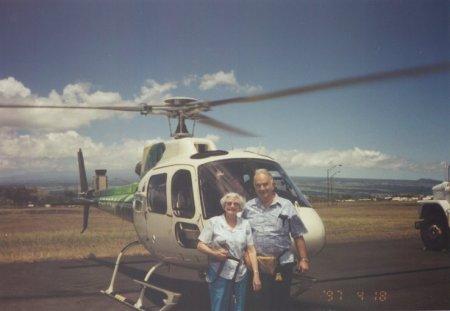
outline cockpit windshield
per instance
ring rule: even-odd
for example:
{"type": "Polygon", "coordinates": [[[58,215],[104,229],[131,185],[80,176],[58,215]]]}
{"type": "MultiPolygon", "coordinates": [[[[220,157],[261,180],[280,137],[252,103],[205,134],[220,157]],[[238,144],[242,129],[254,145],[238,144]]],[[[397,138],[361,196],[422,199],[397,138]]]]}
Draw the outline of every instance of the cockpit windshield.
{"type": "Polygon", "coordinates": [[[230,160],[220,160],[204,164],[199,167],[199,178],[201,193],[203,214],[206,219],[224,213],[219,201],[223,195],[229,192],[235,192],[240,194],[247,200],[254,198],[256,195],[253,185],[253,177],[255,170],[263,168],[268,170],[272,175],[274,179],[276,188],[275,190],[279,196],[288,199],[293,203],[296,201],[302,206],[312,206],[309,202],[280,166],[276,163],[268,160],[248,159],[232,159],[230,160]]]}

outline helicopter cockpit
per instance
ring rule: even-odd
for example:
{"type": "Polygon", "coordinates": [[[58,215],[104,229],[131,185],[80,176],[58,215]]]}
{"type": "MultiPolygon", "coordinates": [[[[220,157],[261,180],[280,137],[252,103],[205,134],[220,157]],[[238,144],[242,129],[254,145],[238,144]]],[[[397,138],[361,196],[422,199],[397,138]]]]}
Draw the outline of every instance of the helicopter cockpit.
{"type": "Polygon", "coordinates": [[[275,190],[279,196],[288,199],[293,203],[297,202],[300,206],[311,207],[310,203],[284,171],[276,162],[266,160],[254,159],[225,159],[206,163],[200,166],[198,171],[201,193],[202,210],[204,218],[208,219],[214,216],[222,214],[223,210],[220,204],[221,197],[228,192],[235,192],[240,194],[247,200],[254,198],[256,195],[253,185],[253,176],[256,169],[265,168],[272,174],[275,184],[275,190]]]}

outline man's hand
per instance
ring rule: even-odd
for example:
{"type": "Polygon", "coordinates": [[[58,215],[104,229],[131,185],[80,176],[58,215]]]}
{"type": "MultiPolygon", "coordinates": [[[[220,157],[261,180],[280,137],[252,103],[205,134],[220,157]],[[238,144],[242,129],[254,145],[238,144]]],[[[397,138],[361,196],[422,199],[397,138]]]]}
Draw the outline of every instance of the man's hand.
{"type": "Polygon", "coordinates": [[[301,271],[299,272],[304,273],[308,271],[309,269],[309,260],[304,258],[303,258],[298,261],[297,266],[298,271],[301,271]]]}
{"type": "Polygon", "coordinates": [[[305,240],[304,240],[303,236],[301,236],[297,238],[294,238],[296,249],[299,256],[299,260],[297,264],[297,268],[299,272],[304,273],[308,271],[309,269],[309,260],[307,256],[307,252],[305,240]]]}

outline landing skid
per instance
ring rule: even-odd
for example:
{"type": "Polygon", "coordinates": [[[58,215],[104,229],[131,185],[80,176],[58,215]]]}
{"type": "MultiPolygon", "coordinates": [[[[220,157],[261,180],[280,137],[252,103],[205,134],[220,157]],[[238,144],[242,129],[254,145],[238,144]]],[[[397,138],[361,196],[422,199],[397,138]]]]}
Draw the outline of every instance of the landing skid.
{"type": "Polygon", "coordinates": [[[182,294],[165,289],[149,283],[148,282],[152,274],[160,267],[167,264],[163,262],[160,262],[150,268],[145,277],[143,281],[137,280],[133,280],[142,287],[140,293],[138,300],[134,302],[119,293],[116,293],[114,290],[115,283],[121,260],[124,253],[131,248],[140,244],[140,241],[135,241],[128,244],[122,249],[117,258],[114,270],[111,281],[109,286],[106,290],[102,290],[101,292],[111,298],[134,309],[143,311],[148,310],[143,306],[143,301],[146,289],[149,288],[155,290],[164,294],[168,298],[163,299],[164,305],[159,311],[167,311],[173,308],[178,302],[182,294]]]}

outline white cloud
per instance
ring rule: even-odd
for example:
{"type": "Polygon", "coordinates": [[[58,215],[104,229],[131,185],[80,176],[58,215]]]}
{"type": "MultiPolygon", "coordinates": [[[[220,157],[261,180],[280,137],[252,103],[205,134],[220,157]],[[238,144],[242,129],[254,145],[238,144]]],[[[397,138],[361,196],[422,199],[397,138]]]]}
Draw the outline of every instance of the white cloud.
{"type": "Polygon", "coordinates": [[[202,76],[199,87],[202,90],[208,90],[220,85],[235,87],[238,85],[233,71],[226,73],[223,71],[219,71],[219,72],[212,74],[206,74],[202,76]]]}
{"type": "Polygon", "coordinates": [[[121,142],[110,145],[106,145],[102,143],[95,142],[89,137],[83,136],[73,130],[43,134],[21,135],[12,130],[6,130],[4,129],[0,131],[0,171],[10,171],[16,169],[34,171],[51,170],[64,171],[76,168],[76,154],[78,148],[82,148],[85,158],[86,166],[93,168],[103,167],[113,169],[132,169],[141,158],[144,146],[160,140],[142,140],[126,139],[121,142]]]}
{"type": "MultiPolygon", "coordinates": [[[[51,91],[48,96],[44,97],[34,94],[19,81],[11,77],[0,80],[0,102],[7,104],[26,104],[38,106],[47,105],[67,105],[84,107],[95,106],[135,106],[140,103],[144,102],[150,104],[160,104],[164,99],[172,95],[168,92],[178,86],[173,82],[164,83],[160,84],[154,80],[147,80],[141,88],[140,92],[133,101],[124,100],[119,93],[93,90],[91,85],[87,83],[82,83],[70,84],[64,87],[60,95],[55,89],[51,91]]],[[[1,127],[5,127],[45,131],[58,131],[70,129],[76,129],[82,126],[85,126],[96,120],[108,119],[114,117],[129,117],[132,113],[120,113],[108,111],[96,110],[89,110],[87,111],[72,109],[3,109],[0,115],[0,121],[1,127]]]]}
{"type": "MultiPolygon", "coordinates": [[[[71,130],[61,132],[41,133],[37,133],[22,135],[11,129],[4,128],[0,130],[0,172],[16,170],[39,171],[47,170],[62,171],[73,170],[77,169],[76,155],[78,148],[82,148],[85,159],[86,167],[95,168],[104,168],[120,170],[132,170],[137,162],[141,159],[144,146],[161,141],[161,139],[145,140],[125,139],[120,142],[108,145],[98,142],[93,141],[90,137],[80,135],[77,131],[71,130]]],[[[217,142],[220,138],[215,135],[208,135],[204,138],[217,142]]]]}
{"type": "Polygon", "coordinates": [[[249,94],[252,94],[262,92],[262,87],[258,85],[257,86],[253,86],[248,84],[243,85],[239,86],[238,91],[241,92],[249,94]]]}
{"type": "Polygon", "coordinates": [[[9,168],[11,165],[8,160],[4,159],[3,160],[0,156],[0,171],[4,170],[9,169],[9,168]]]}
{"type": "Polygon", "coordinates": [[[280,149],[269,151],[264,147],[250,147],[245,149],[247,150],[267,155],[275,159],[285,168],[294,170],[304,168],[327,168],[334,164],[341,164],[345,167],[354,168],[370,168],[394,170],[401,170],[415,172],[439,172],[442,166],[439,164],[424,164],[426,163],[418,164],[404,158],[385,154],[380,151],[363,149],[356,147],[352,149],[342,150],[336,150],[332,149],[314,152],[303,152],[295,149],[289,150],[280,149]]]}
{"type": "Polygon", "coordinates": [[[1,80],[0,81],[0,95],[1,95],[6,99],[8,99],[16,97],[26,97],[30,95],[31,91],[23,85],[23,84],[12,77],[8,77],[8,78],[1,80]]]}
{"type": "Polygon", "coordinates": [[[162,100],[173,96],[169,93],[169,91],[177,88],[177,82],[168,82],[160,84],[156,81],[152,79],[148,79],[145,83],[141,88],[140,94],[135,98],[134,102],[138,104],[141,103],[146,103],[152,105],[161,104],[162,100]]]}
{"type": "Polygon", "coordinates": [[[189,75],[185,77],[184,77],[182,82],[184,86],[189,86],[193,83],[197,81],[198,79],[197,75],[193,74],[191,74],[189,75]]]}
{"type": "MultiPolygon", "coordinates": [[[[12,78],[0,80],[0,102],[8,104],[26,104],[38,106],[47,105],[71,105],[83,107],[88,106],[103,106],[130,105],[131,103],[123,100],[118,92],[91,91],[91,86],[86,83],[69,84],[63,90],[61,95],[53,89],[46,98],[34,94],[20,82],[12,78]]],[[[0,116],[0,123],[2,127],[9,127],[25,129],[35,129],[51,131],[55,130],[74,129],[86,125],[95,120],[110,118],[117,114],[111,112],[96,110],[89,111],[58,109],[2,109],[0,116]]]]}
{"type": "MultiPolygon", "coordinates": [[[[105,168],[117,170],[132,170],[141,157],[144,146],[162,139],[146,140],[125,139],[117,143],[106,145],[100,142],[93,141],[90,137],[84,136],[73,130],[45,133],[19,134],[14,129],[0,128],[0,172],[27,171],[65,171],[77,169],[76,156],[77,149],[82,147],[85,157],[86,167],[90,169],[97,168],[105,168]]],[[[327,168],[334,164],[342,164],[344,168],[368,169],[367,168],[426,173],[438,173],[442,171],[442,163],[415,163],[409,160],[374,150],[366,150],[357,147],[345,150],[326,150],[314,152],[304,152],[293,149],[288,150],[280,149],[269,151],[264,147],[248,147],[247,150],[270,156],[280,163],[285,168],[293,171],[304,168],[327,168]]],[[[207,135],[206,138],[216,142],[221,138],[214,135],[207,135]]]]}
{"type": "MultiPolygon", "coordinates": [[[[160,104],[165,99],[173,96],[170,91],[177,89],[179,83],[175,81],[160,83],[152,79],[147,79],[140,89],[139,94],[135,95],[133,100],[126,100],[117,92],[94,90],[89,83],[76,83],[66,85],[61,92],[52,89],[47,96],[40,96],[34,93],[21,82],[12,77],[0,79],[0,103],[16,105],[22,104],[38,106],[47,105],[69,105],[82,107],[97,106],[135,106],[142,103],[153,104],[160,104]]],[[[102,120],[117,117],[130,117],[132,113],[128,113],[97,110],[55,109],[18,109],[2,108],[0,115],[0,127],[8,127],[20,129],[47,131],[57,131],[80,128],[87,125],[96,120],[102,120]]],[[[232,91],[250,93],[260,91],[262,87],[246,84],[241,86],[237,81],[233,71],[228,72],[220,71],[213,74],[205,74],[200,80],[196,74],[187,75],[180,83],[186,86],[199,82],[200,89],[207,90],[221,85],[228,86],[232,91]]]]}
{"type": "Polygon", "coordinates": [[[236,78],[233,69],[229,72],[219,71],[215,73],[211,74],[206,74],[201,77],[199,87],[202,90],[208,90],[214,88],[218,86],[226,86],[236,92],[254,93],[262,90],[262,86],[253,86],[248,84],[242,85],[239,84],[236,78]]]}

